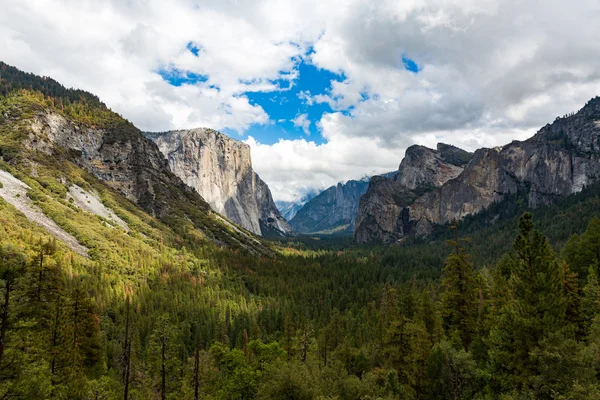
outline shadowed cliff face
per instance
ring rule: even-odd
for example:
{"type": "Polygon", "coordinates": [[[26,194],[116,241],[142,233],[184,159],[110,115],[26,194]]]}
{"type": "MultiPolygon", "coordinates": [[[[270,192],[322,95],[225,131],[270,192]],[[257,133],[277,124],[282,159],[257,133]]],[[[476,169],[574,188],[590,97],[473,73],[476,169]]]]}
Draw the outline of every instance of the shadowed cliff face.
{"type": "Polygon", "coordinates": [[[214,130],[201,128],[189,130],[175,131],[163,133],[146,133],[148,137],[155,141],[163,155],[167,158],[170,170],[188,185],[193,188],[210,204],[212,208],[246,229],[258,235],[285,235],[291,232],[290,226],[277,210],[268,187],[252,169],[250,150],[248,145],[232,139],[214,130]]]}
{"type": "Polygon", "coordinates": [[[600,178],[600,98],[595,98],[577,113],[558,119],[552,124],[546,125],[534,137],[522,142],[515,141],[501,148],[477,150],[466,165],[461,165],[456,161],[468,159],[453,151],[450,156],[445,144],[437,147],[447,155],[432,155],[433,150],[409,149],[399,169],[398,180],[373,181],[368,190],[361,200],[355,233],[356,240],[363,243],[376,241],[391,242],[399,240],[409,234],[425,235],[429,233],[433,224],[445,224],[479,212],[513,193],[520,192],[526,194],[530,208],[551,203],[554,199],[581,191],[584,187],[600,178]]]}
{"type": "Polygon", "coordinates": [[[368,185],[368,180],[351,180],[344,183],[340,183],[325,190],[306,203],[296,214],[290,223],[295,231],[299,233],[346,234],[352,234],[360,197],[366,192],[368,185]]]}

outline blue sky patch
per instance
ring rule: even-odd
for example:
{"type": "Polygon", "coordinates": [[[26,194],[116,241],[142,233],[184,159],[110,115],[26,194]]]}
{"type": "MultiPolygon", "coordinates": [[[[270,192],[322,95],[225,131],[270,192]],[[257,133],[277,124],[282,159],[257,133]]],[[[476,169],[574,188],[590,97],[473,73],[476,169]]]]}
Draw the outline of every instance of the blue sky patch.
{"type": "Polygon", "coordinates": [[[208,76],[194,73],[189,71],[183,71],[176,68],[162,68],[156,72],[166,81],[170,84],[174,86],[180,86],[184,84],[195,84],[201,82],[205,82],[208,80],[208,76]]]}
{"type": "Polygon", "coordinates": [[[418,65],[417,65],[415,61],[411,59],[406,56],[402,56],[402,61],[405,69],[409,71],[414,73],[418,73],[419,71],[418,65]]]}
{"type": "Polygon", "coordinates": [[[202,47],[192,42],[189,42],[186,47],[194,56],[198,57],[202,47]]]}
{"type": "MultiPolygon", "coordinates": [[[[299,61],[294,72],[281,71],[279,80],[270,81],[280,89],[269,92],[246,92],[239,95],[247,97],[250,104],[262,107],[269,117],[270,123],[265,125],[255,124],[249,127],[242,135],[231,129],[223,129],[224,133],[238,139],[244,139],[251,135],[258,141],[265,144],[274,144],[280,139],[294,140],[303,138],[322,145],[326,140],[322,137],[318,124],[323,114],[334,111],[329,104],[314,102],[314,96],[330,94],[333,81],[343,82],[347,77],[342,73],[335,73],[324,69],[320,69],[305,61],[309,58],[312,49],[305,54],[305,58],[299,61]],[[300,123],[294,124],[296,117],[301,121],[310,121],[309,127],[300,123]]],[[[156,72],[166,81],[173,86],[190,85],[206,82],[209,76],[175,68],[171,65],[162,68],[156,72]]],[[[186,44],[186,50],[190,52],[197,57],[202,50],[202,46],[191,41],[186,44]]],[[[348,116],[353,108],[343,110],[337,110],[348,116]]],[[[361,97],[363,101],[369,98],[368,92],[363,92],[361,97]]],[[[260,82],[249,80],[240,82],[249,85],[260,82]]]]}
{"type": "Polygon", "coordinates": [[[298,64],[298,77],[290,86],[285,79],[274,81],[283,90],[271,92],[249,92],[245,94],[252,105],[260,105],[269,116],[273,124],[268,125],[253,125],[246,131],[245,135],[252,136],[261,143],[270,144],[277,142],[279,138],[292,140],[303,138],[321,144],[326,140],[321,136],[317,124],[324,112],[333,112],[329,104],[312,102],[308,99],[320,94],[326,94],[331,88],[331,80],[343,81],[346,76],[321,69],[303,61],[298,64]],[[308,119],[311,123],[309,129],[309,136],[305,133],[302,127],[294,125],[293,119],[302,114],[306,114],[308,119]]]}

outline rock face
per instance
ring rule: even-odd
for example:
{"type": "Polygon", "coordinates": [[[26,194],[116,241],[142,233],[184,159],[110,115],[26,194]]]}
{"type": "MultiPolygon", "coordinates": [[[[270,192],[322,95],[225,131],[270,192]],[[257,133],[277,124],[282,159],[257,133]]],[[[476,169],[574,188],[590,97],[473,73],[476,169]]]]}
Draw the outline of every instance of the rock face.
{"type": "Polygon", "coordinates": [[[163,155],[167,158],[170,170],[188,185],[193,188],[217,211],[246,229],[258,235],[286,235],[292,232],[288,223],[280,214],[272,198],[269,188],[253,170],[249,146],[211,129],[201,129],[184,130],[161,133],[146,133],[158,146],[163,155]]]}
{"type": "Polygon", "coordinates": [[[290,222],[293,229],[298,233],[314,233],[335,234],[352,233],[357,212],[360,197],[366,192],[368,186],[369,178],[357,181],[353,179],[344,183],[340,183],[325,190],[306,203],[296,214],[290,222]]]}
{"type": "Polygon", "coordinates": [[[383,176],[373,177],[366,193],[360,200],[356,221],[355,236],[356,240],[362,243],[378,241],[383,242],[390,242],[398,239],[407,234],[410,227],[405,208],[422,195],[439,187],[448,181],[457,177],[471,158],[472,154],[453,146],[440,143],[435,150],[422,146],[415,145],[408,148],[396,175],[392,177],[383,176]]]}
{"type": "Polygon", "coordinates": [[[304,196],[297,201],[276,201],[275,203],[282,216],[288,221],[291,221],[299,210],[309,201],[319,194],[320,192],[313,190],[304,196]]]}
{"type": "Polygon", "coordinates": [[[193,191],[170,172],[166,161],[155,144],[143,136],[137,128],[125,121],[111,129],[102,129],[90,127],[69,119],[53,111],[45,110],[35,114],[30,123],[30,133],[25,145],[32,149],[52,156],[56,150],[55,145],[67,151],[70,159],[147,211],[159,218],[165,216],[171,207],[173,198],[183,201],[185,197],[190,197],[186,201],[193,202],[203,210],[210,211],[209,205],[199,196],[194,195],[193,191]]]}
{"type": "MultiPolygon", "coordinates": [[[[521,193],[526,195],[530,208],[551,203],[554,199],[577,192],[600,178],[600,98],[594,98],[577,113],[558,119],[542,128],[536,135],[525,141],[516,141],[500,148],[477,150],[465,167],[456,162],[467,158],[444,157],[454,166],[432,163],[430,153],[408,152],[400,167],[396,181],[373,181],[362,199],[356,226],[355,237],[358,242],[395,241],[409,234],[426,235],[434,224],[445,224],[479,212],[496,202],[503,200],[508,194],[521,193]],[[407,168],[409,163],[417,168],[407,168]],[[432,191],[428,183],[435,187],[432,191]],[[408,172],[410,177],[402,176],[408,172]]],[[[444,151],[443,146],[437,149],[444,151]]]]}

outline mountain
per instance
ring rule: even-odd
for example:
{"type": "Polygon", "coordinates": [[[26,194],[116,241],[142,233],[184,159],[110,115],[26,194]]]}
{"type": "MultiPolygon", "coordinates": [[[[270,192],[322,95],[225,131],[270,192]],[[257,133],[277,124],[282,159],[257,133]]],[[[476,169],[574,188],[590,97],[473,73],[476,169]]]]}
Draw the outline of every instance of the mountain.
{"type": "Polygon", "coordinates": [[[275,203],[282,216],[289,222],[303,206],[309,201],[320,193],[320,191],[312,190],[305,195],[296,201],[276,201],[275,203]]]}
{"type": "Polygon", "coordinates": [[[211,129],[199,128],[200,129],[182,130],[159,133],[145,133],[146,136],[154,141],[168,162],[170,170],[188,185],[196,190],[209,204],[215,210],[254,234],[266,236],[283,236],[291,233],[291,228],[286,220],[282,217],[273,200],[268,186],[252,169],[250,146],[211,129]]]}
{"type": "Polygon", "coordinates": [[[362,243],[373,241],[389,242],[404,234],[405,213],[403,211],[406,204],[410,204],[422,194],[441,186],[447,181],[456,177],[463,171],[464,167],[470,158],[471,154],[456,147],[440,143],[435,150],[422,146],[415,145],[408,148],[395,176],[391,177],[383,176],[374,177],[370,182],[368,190],[360,200],[356,221],[355,237],[357,241],[362,243]]]}
{"type": "MultiPolygon", "coordinates": [[[[297,233],[312,234],[337,234],[350,235],[353,231],[360,198],[365,193],[371,178],[366,177],[360,180],[350,180],[345,183],[341,182],[317,194],[304,196],[307,201],[301,201],[302,206],[292,213],[293,217],[289,222],[297,233]]],[[[397,170],[380,175],[380,177],[392,178],[396,175],[397,170]]]]}
{"type": "Polygon", "coordinates": [[[261,242],[248,233],[236,227],[212,211],[205,200],[170,171],[168,164],[156,145],[129,122],[110,110],[93,95],[82,91],[67,89],[54,80],[25,73],[0,62],[0,91],[3,95],[0,119],[0,155],[2,162],[0,168],[17,180],[12,186],[38,192],[38,199],[59,195],[58,200],[77,199],[67,196],[78,186],[92,194],[91,185],[97,185],[93,195],[98,197],[108,189],[118,197],[133,203],[151,217],[161,221],[184,240],[200,237],[220,245],[224,244],[260,253],[270,252],[261,242]],[[28,183],[18,177],[28,177],[28,183]]]}
{"type": "Polygon", "coordinates": [[[434,225],[450,223],[479,212],[517,193],[523,194],[530,208],[552,203],[556,199],[579,191],[600,178],[600,98],[593,98],[579,112],[560,118],[542,128],[530,140],[516,141],[498,148],[481,148],[471,156],[454,148],[449,154],[445,144],[438,147],[437,153],[446,152],[446,156],[435,157],[435,150],[410,148],[400,166],[397,178],[393,180],[385,179],[374,180],[361,200],[356,224],[355,237],[358,242],[364,243],[377,241],[392,242],[411,234],[427,235],[434,225]]]}
{"type": "Polygon", "coordinates": [[[305,204],[290,221],[290,223],[295,232],[304,234],[309,233],[331,234],[352,233],[359,199],[367,190],[369,178],[360,180],[350,180],[345,183],[340,183],[323,191],[305,204]]]}

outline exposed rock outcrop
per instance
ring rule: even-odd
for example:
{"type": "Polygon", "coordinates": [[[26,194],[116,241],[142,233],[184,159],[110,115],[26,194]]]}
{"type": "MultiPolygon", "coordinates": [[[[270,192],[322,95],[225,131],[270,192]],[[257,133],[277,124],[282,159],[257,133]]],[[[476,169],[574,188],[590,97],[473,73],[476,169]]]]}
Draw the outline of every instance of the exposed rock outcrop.
{"type": "Polygon", "coordinates": [[[395,176],[390,178],[383,176],[373,178],[365,195],[361,198],[356,220],[355,239],[362,243],[375,241],[388,242],[396,240],[407,234],[411,227],[405,208],[412,203],[423,194],[431,191],[459,175],[471,158],[472,154],[453,146],[440,143],[435,150],[422,146],[415,145],[408,148],[395,176]]]}
{"type": "Polygon", "coordinates": [[[200,128],[198,129],[174,131],[162,133],[146,133],[146,136],[154,140],[163,154],[167,159],[170,170],[188,185],[193,188],[210,204],[212,208],[246,229],[256,234],[268,236],[290,234],[291,229],[288,223],[280,214],[272,198],[269,188],[252,169],[251,155],[249,146],[211,129],[200,128]]]}
{"type": "Polygon", "coordinates": [[[26,195],[30,187],[6,171],[0,170],[0,198],[13,206],[32,222],[44,228],[49,233],[69,246],[74,251],[80,255],[87,257],[89,249],[78,242],[77,239],[57,225],[56,222],[43,213],[41,209],[33,203],[33,201],[26,195]]]}
{"type": "MultiPolygon", "coordinates": [[[[530,207],[548,204],[557,198],[581,191],[584,187],[600,178],[600,98],[594,98],[577,113],[556,119],[554,123],[545,126],[533,137],[525,141],[515,141],[500,148],[477,150],[462,172],[454,175],[457,170],[442,164],[433,164],[429,153],[408,152],[400,167],[398,178],[395,182],[373,182],[361,200],[355,237],[358,242],[384,241],[391,242],[410,234],[424,235],[431,231],[431,225],[449,223],[479,212],[509,195],[519,192],[526,196],[530,207]],[[432,190],[427,190],[427,181],[436,187],[432,190]],[[415,164],[416,168],[402,168],[405,163],[409,165],[415,164]],[[410,171],[410,178],[401,176],[410,171]],[[424,189],[425,193],[418,193],[419,188],[424,189]]],[[[457,158],[445,156],[456,165],[457,158]]]]}
{"type": "Polygon", "coordinates": [[[57,145],[68,152],[67,157],[81,166],[132,201],[159,218],[165,216],[173,206],[172,200],[176,198],[183,201],[186,196],[202,210],[209,211],[211,207],[199,196],[195,195],[192,189],[183,184],[180,179],[171,173],[165,159],[153,142],[145,138],[137,128],[125,121],[120,121],[109,129],[94,128],[66,118],[59,113],[49,110],[41,110],[30,121],[30,133],[25,145],[33,150],[40,151],[53,156],[57,145]]]}
{"type": "Polygon", "coordinates": [[[366,192],[368,185],[369,179],[351,180],[344,183],[340,183],[323,191],[309,201],[297,212],[295,216],[290,222],[294,230],[298,233],[316,233],[331,234],[352,233],[357,212],[360,197],[366,192]]]}

